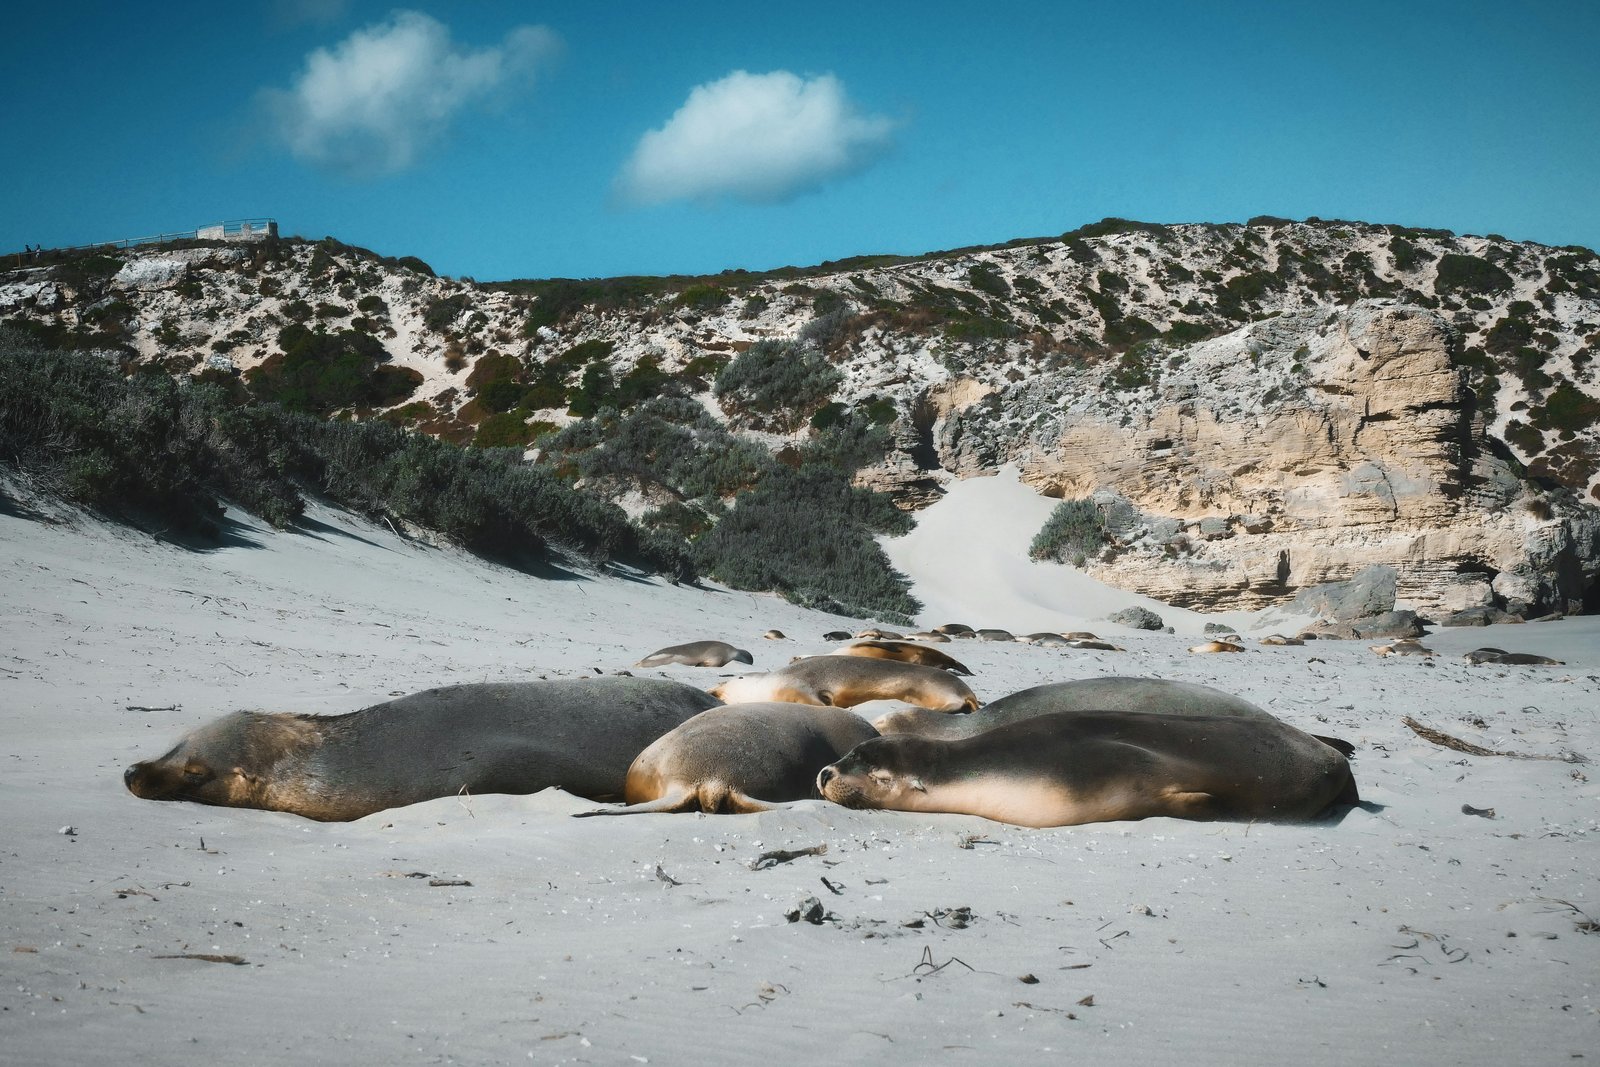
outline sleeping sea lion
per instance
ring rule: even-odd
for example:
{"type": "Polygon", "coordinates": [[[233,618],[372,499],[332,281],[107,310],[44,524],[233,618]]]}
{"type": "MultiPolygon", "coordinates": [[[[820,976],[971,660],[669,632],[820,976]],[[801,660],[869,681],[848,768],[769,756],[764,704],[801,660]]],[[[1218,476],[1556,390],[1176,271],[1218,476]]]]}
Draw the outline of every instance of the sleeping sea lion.
{"type": "Polygon", "coordinates": [[[933,628],[935,632],[949,636],[969,635],[975,632],[972,627],[959,623],[947,623],[933,628]]]}
{"type": "Polygon", "coordinates": [[[726,703],[779,702],[847,707],[875,699],[897,699],[942,713],[976,709],[980,702],[971,689],[948,671],[916,664],[854,656],[829,655],[802,659],[773,672],[730,679],[709,690],[713,696],[726,703]]]}
{"type": "Polygon", "coordinates": [[[1280,634],[1271,634],[1259,639],[1259,644],[1277,646],[1297,646],[1306,644],[1303,638],[1297,637],[1290,638],[1280,634]]]}
{"type": "Polygon", "coordinates": [[[1371,651],[1382,657],[1394,655],[1408,655],[1426,657],[1435,656],[1435,651],[1424,646],[1414,639],[1405,638],[1396,640],[1386,645],[1368,646],[1371,651]]]}
{"type": "Polygon", "coordinates": [[[1308,820],[1337,804],[1354,804],[1360,801],[1346,757],[1334,747],[1276,720],[1218,716],[1195,717],[1094,711],[1055,713],[1005,725],[967,739],[939,740],[900,735],[870,739],[819,772],[816,786],[825,799],[853,808],[962,813],[1025,826],[1046,827],[1163,816],[1191,819],[1308,820]]]}
{"type": "Polygon", "coordinates": [[[1038,632],[1018,637],[1016,641],[1044,647],[1070,647],[1072,642],[1061,634],[1053,632],[1038,632]]]}
{"type": "Polygon", "coordinates": [[[816,773],[865,740],[878,736],[875,728],[854,713],[837,708],[781,703],[752,703],[711,709],[686,721],[651,744],[634,761],[627,774],[624,807],[577,813],[582,816],[691,811],[740,814],[768,810],[776,805],[815,797],[816,773]]]}
{"type": "Polygon", "coordinates": [[[1471,664],[1522,665],[1565,665],[1563,661],[1535,654],[1505,651],[1501,649],[1484,647],[1465,653],[1464,659],[1471,664]]]}
{"type": "Polygon", "coordinates": [[[753,657],[749,652],[722,641],[708,640],[666,647],[648,655],[633,666],[643,668],[648,668],[674,664],[708,667],[720,667],[734,661],[753,665],[753,657]]]}
{"type": "Polygon", "coordinates": [[[835,650],[831,655],[842,656],[857,656],[891,660],[933,667],[969,677],[973,672],[958,661],[939,650],[904,641],[858,641],[835,650]]]}
{"type": "Polygon", "coordinates": [[[656,738],[718,702],[698,688],[667,680],[608,677],[585,680],[471,684],[434,689],[338,716],[235,712],[194,730],[163,756],[128,767],[123,778],[136,797],[289,812],[320,821],[351,821],[380,810],[467,792],[525,794],[555,786],[595,800],[622,796],[628,765],[656,738]]]}
{"type": "Polygon", "coordinates": [[[1190,653],[1233,653],[1245,651],[1243,646],[1229,640],[1215,639],[1196,646],[1192,646],[1187,649],[1190,653]]]}
{"type": "Polygon", "coordinates": [[[984,628],[976,631],[977,640],[995,642],[1012,642],[1016,640],[1014,635],[1009,631],[997,628],[984,628]]]}
{"type": "Polygon", "coordinates": [[[837,630],[830,631],[822,635],[822,639],[829,641],[849,640],[853,637],[848,631],[837,630]]]}
{"type": "Polygon", "coordinates": [[[1244,699],[1205,685],[1151,678],[1114,676],[1045,684],[1004,696],[969,714],[934,713],[921,708],[903,708],[886,713],[873,723],[883,735],[904,734],[946,739],[971,736],[1005,724],[1056,712],[1119,711],[1174,715],[1230,716],[1276,721],[1267,711],[1244,699]]]}

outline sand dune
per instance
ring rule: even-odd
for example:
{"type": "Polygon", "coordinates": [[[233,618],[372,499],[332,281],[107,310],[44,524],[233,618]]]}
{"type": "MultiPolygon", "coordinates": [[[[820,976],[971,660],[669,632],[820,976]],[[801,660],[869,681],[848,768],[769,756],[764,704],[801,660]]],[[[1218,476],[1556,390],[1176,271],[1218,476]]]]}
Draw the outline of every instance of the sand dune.
{"type": "MultiPolygon", "coordinates": [[[[6,730],[0,792],[1,1060],[7,1063],[634,1063],[1075,1060],[1092,1063],[1570,1063],[1600,1048],[1600,935],[1579,930],[1583,915],[1600,920],[1596,765],[1461,754],[1424,741],[1399,723],[1404,714],[1493,750],[1600,757],[1600,625],[1593,619],[1436,633],[1437,660],[1378,659],[1356,642],[1190,656],[1187,614],[1162,610],[1180,634],[1118,633],[1126,654],[970,643],[959,650],[985,699],[1046,681],[1124,672],[1203,682],[1245,695],[1294,724],[1352,740],[1365,808],[1314,826],[1150,821],[1031,831],[966,817],[854,812],[813,801],[759,816],[568,819],[590,803],[558,793],[444,799],[336,825],[286,815],[138,801],[122,789],[120,771],[220,712],[247,707],[337,713],[440,683],[612,672],[665,643],[715,636],[752,650],[760,669],[830,647],[820,634],[853,624],[768,597],[590,575],[541,581],[318,509],[306,532],[277,535],[243,519],[230,546],[198,554],[86,521],[68,528],[0,513],[0,709],[6,730]],[[1481,644],[1558,655],[1566,667],[1468,667],[1459,654],[1481,644]],[[828,852],[753,871],[763,852],[822,845],[828,852]],[[819,925],[784,918],[812,896],[832,915],[819,925]],[[760,640],[774,626],[795,640],[760,640]]],[[[930,616],[1023,629],[1087,624],[1130,598],[1017,566],[1016,541],[1038,524],[981,495],[1006,489],[994,479],[964,484],[980,517],[1017,533],[994,557],[963,556],[958,581],[930,582],[944,510],[890,550],[917,579],[930,616]]],[[[709,683],[724,671],[676,667],[648,673],[709,683]]],[[[954,516],[943,537],[978,537],[954,516]]]]}

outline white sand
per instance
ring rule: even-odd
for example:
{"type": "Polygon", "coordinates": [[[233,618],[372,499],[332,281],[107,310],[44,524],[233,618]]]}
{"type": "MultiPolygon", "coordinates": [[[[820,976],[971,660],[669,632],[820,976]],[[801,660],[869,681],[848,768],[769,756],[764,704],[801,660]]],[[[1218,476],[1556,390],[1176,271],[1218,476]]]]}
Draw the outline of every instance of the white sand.
{"type": "MultiPolygon", "coordinates": [[[[246,523],[235,546],[196,554],[88,523],[71,530],[0,513],[0,705],[5,739],[0,791],[0,1061],[9,1064],[503,1063],[1034,1062],[1069,1054],[1075,1062],[1565,1064],[1600,1055],[1600,936],[1579,933],[1565,899],[1600,920],[1596,766],[1460,755],[1411,735],[1400,714],[1493,748],[1600,756],[1600,625],[1593,619],[1434,634],[1440,661],[1380,660],[1356,642],[1191,657],[1188,635],[1117,634],[1129,653],[1084,653],[966,642],[956,647],[986,699],[1048,680],[1127,672],[1210,683],[1256,700],[1290,722],[1357,743],[1356,777],[1368,802],[1337,824],[1295,826],[1153,820],[1038,831],[961,818],[854,812],[813,801],[769,815],[567,819],[589,803],[558,793],[439,800],[345,824],[315,824],[289,815],[140,801],[123,790],[120,771],[221,712],[242,707],[339,712],[437,684],[611,671],[668,642],[718,636],[750,648],[762,668],[826,647],[820,633],[847,623],[769,598],[610,579],[538,581],[318,510],[315,533],[273,534],[246,523]],[[1566,668],[1471,668],[1458,655],[1482,643],[1559,655],[1566,668]],[[828,855],[752,872],[761,851],[823,844],[828,855]],[[789,924],[782,915],[815,894],[839,921],[789,924]],[[160,957],[179,953],[238,954],[245,966],[160,957]],[[974,916],[964,929],[928,917],[963,906],[974,916]],[[412,871],[473,884],[434,888],[412,871]],[[1462,813],[1462,804],[1496,809],[1494,820],[1462,813]],[[800,640],[762,642],[774,625],[800,640]]],[[[929,609],[1021,630],[1037,625],[1024,591],[1010,605],[963,599],[957,587],[929,609]]],[[[1010,564],[964,546],[965,572],[1003,575],[1010,564]]],[[[1084,592],[1068,584],[1033,601],[1043,613],[1084,592]]],[[[709,684],[720,672],[677,667],[664,673],[709,684]]]]}

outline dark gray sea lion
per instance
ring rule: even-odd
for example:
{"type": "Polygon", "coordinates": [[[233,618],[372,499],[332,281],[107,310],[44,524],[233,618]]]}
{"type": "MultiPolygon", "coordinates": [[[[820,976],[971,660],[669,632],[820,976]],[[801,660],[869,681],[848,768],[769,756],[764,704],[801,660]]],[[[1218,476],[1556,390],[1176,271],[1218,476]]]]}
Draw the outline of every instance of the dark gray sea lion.
{"type": "Polygon", "coordinates": [[[1115,651],[1127,651],[1124,647],[1105,641],[1097,639],[1071,639],[1068,643],[1071,648],[1082,650],[1115,651]]]}
{"type": "Polygon", "coordinates": [[[433,689],[336,717],[236,711],[193,731],[162,757],[132,765],[123,775],[129,791],[142,798],[284,811],[323,821],[350,821],[381,810],[466,792],[526,794],[554,786],[594,800],[621,797],[629,764],[656,738],[718,702],[700,689],[669,680],[610,677],[585,680],[471,684],[433,689]]]}
{"type": "Polygon", "coordinates": [[[1296,821],[1315,818],[1336,804],[1355,804],[1360,801],[1346,756],[1329,744],[1275,720],[1219,716],[1167,716],[1140,712],[1060,712],[1008,724],[969,738],[940,740],[901,735],[870,739],[818,773],[817,788],[826,799],[853,808],[972,814],[1022,826],[1047,827],[1164,816],[1181,818],[1296,821]]]}
{"type": "Polygon", "coordinates": [[[947,635],[933,631],[917,631],[905,635],[906,640],[937,643],[949,643],[950,639],[947,635]]]}
{"type": "Polygon", "coordinates": [[[976,638],[983,641],[1000,642],[1011,642],[1016,639],[1011,632],[1003,629],[993,628],[985,628],[976,631],[976,638]]]}
{"type": "Polygon", "coordinates": [[[854,656],[892,660],[933,667],[969,677],[972,673],[970,669],[942,651],[907,641],[858,641],[834,651],[831,655],[854,656]]]}
{"type": "Polygon", "coordinates": [[[1204,685],[1150,678],[1113,676],[1046,684],[1004,696],[971,713],[951,715],[918,708],[897,709],[879,717],[873,725],[884,735],[903,734],[948,739],[970,736],[1013,722],[1056,712],[1120,711],[1175,715],[1228,716],[1277,721],[1267,711],[1241,698],[1204,685]]]}
{"type": "Polygon", "coordinates": [[[830,631],[822,635],[822,639],[829,641],[849,640],[853,637],[849,631],[836,630],[830,631]]]}
{"type": "Polygon", "coordinates": [[[752,703],[711,709],[692,718],[653,742],[633,763],[626,776],[625,807],[585,812],[580,815],[614,815],[657,812],[753,813],[814,796],[817,772],[878,732],[856,714],[837,708],[781,703],[752,703]]]}
{"type": "Polygon", "coordinates": [[[707,667],[721,667],[730,662],[753,664],[753,657],[749,652],[722,641],[708,640],[666,647],[648,655],[633,666],[643,668],[657,667],[672,664],[707,667]]]}
{"type": "Polygon", "coordinates": [[[950,636],[972,635],[975,632],[972,627],[959,623],[947,623],[934,628],[934,632],[950,636]]]}
{"type": "Polygon", "coordinates": [[[1470,664],[1519,665],[1565,665],[1563,661],[1535,654],[1515,652],[1508,652],[1502,649],[1485,647],[1468,652],[1464,657],[1470,664]]]}
{"type": "Polygon", "coordinates": [[[953,712],[976,709],[980,702],[971,689],[949,672],[937,668],[889,660],[837,655],[804,658],[776,671],[730,679],[709,690],[711,694],[726,703],[776,702],[851,707],[867,701],[882,699],[900,700],[939,712],[953,712]]]}
{"type": "Polygon", "coordinates": [[[853,636],[857,639],[880,640],[902,640],[904,635],[898,632],[890,631],[879,628],[869,628],[858,632],[853,636]]]}

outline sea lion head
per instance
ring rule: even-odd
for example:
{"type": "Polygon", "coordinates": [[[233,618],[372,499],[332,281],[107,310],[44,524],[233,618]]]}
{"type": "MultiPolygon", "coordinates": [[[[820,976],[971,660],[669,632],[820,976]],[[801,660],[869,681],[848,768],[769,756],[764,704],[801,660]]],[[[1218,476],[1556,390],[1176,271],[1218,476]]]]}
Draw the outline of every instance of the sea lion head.
{"type": "Polygon", "coordinates": [[[757,702],[770,700],[771,683],[765,674],[756,674],[728,678],[706,691],[712,696],[726,704],[757,702]]]}
{"type": "Polygon", "coordinates": [[[273,767],[286,756],[302,750],[318,731],[303,716],[234,712],[192,731],[161,757],[132,765],[124,772],[124,782],[131,793],[145,800],[178,800],[232,807],[264,807],[273,767]]]}
{"type": "Polygon", "coordinates": [[[862,809],[916,810],[928,790],[923,777],[929,765],[926,750],[930,747],[919,739],[906,736],[872,738],[858,745],[835,763],[823,768],[817,776],[817,790],[822,797],[841,806],[862,809]]]}

